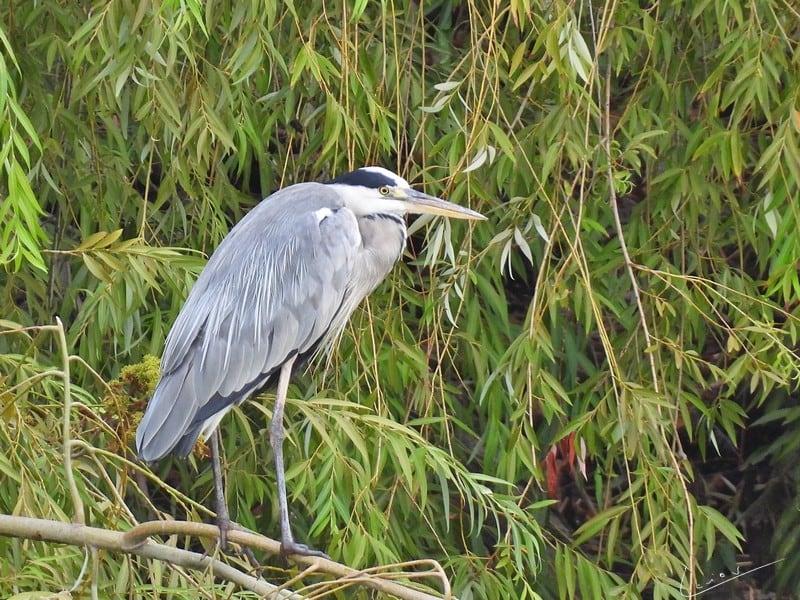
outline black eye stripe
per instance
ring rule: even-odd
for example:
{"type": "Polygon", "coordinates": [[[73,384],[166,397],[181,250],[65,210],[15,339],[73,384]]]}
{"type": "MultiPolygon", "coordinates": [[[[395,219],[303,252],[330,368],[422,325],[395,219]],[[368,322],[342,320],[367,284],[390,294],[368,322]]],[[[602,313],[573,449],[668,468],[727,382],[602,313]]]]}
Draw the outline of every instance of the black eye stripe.
{"type": "Polygon", "coordinates": [[[352,185],[357,185],[378,190],[384,187],[392,187],[397,183],[390,178],[380,173],[361,169],[344,174],[326,183],[332,183],[352,185]]]}

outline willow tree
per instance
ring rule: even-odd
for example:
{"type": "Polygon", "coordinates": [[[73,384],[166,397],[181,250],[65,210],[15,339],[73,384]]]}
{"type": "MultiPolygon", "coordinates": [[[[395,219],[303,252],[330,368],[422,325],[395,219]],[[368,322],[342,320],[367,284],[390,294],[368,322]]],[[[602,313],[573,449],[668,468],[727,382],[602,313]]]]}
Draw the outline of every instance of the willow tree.
{"type": "MultiPolygon", "coordinates": [[[[326,178],[361,164],[383,164],[429,190],[491,216],[479,226],[417,221],[405,260],[356,315],[331,358],[319,360],[291,387],[286,451],[297,535],[355,569],[432,558],[444,576],[427,584],[460,597],[685,597],[741,572],[745,554],[756,571],[730,585],[791,586],[800,562],[800,521],[791,499],[797,494],[800,410],[797,406],[800,228],[796,199],[800,177],[800,15],[790,1],[681,3],[449,2],[163,2],[11,2],[0,6],[0,124],[2,149],[0,225],[0,396],[2,400],[0,513],[123,531],[149,518],[209,519],[210,473],[200,445],[190,462],[165,462],[153,473],[133,459],[131,437],[157,371],[152,360],[208,253],[256,201],[286,184],[326,178]]],[[[2,593],[67,589],[134,595],[251,594],[218,578],[111,545],[103,553],[28,539],[23,531],[2,529],[23,538],[0,538],[2,593]]],[[[266,535],[276,532],[274,480],[265,432],[270,393],[235,410],[224,425],[233,518],[266,535]]],[[[268,569],[265,580],[283,582],[296,572],[268,569]]],[[[178,547],[202,552],[198,540],[180,538],[178,547]]],[[[242,568],[238,558],[220,557],[222,564],[242,568]]]]}

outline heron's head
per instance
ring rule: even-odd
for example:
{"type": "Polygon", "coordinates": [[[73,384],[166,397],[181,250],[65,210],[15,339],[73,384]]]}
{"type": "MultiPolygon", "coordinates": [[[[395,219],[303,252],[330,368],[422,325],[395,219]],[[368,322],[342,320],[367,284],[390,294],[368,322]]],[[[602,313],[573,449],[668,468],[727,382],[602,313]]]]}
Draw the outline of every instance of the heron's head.
{"type": "Polygon", "coordinates": [[[368,166],[342,175],[327,183],[335,187],[349,209],[359,216],[374,214],[435,214],[459,219],[482,220],[486,218],[479,213],[430,195],[412,189],[407,181],[398,175],[382,167],[368,166]]]}

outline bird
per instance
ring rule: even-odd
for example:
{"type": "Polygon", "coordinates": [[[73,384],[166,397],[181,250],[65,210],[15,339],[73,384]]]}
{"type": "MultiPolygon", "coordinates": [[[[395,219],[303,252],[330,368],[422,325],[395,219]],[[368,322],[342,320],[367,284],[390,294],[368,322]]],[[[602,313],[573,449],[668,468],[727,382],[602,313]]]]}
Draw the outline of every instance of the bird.
{"type": "Polygon", "coordinates": [[[486,219],[480,213],[413,189],[404,178],[381,166],[364,166],[328,181],[298,183],[279,190],[262,200],[231,229],[210,257],[189,294],[167,336],[161,360],[159,379],[135,434],[138,457],[148,465],[171,454],[186,457],[201,436],[210,443],[220,543],[225,549],[228,531],[235,526],[229,517],[222,480],[217,426],[230,409],[276,382],[276,391],[269,432],[274,461],[279,507],[281,554],[319,556],[324,554],[294,540],[289,517],[283,457],[284,409],[292,370],[322,349],[331,348],[360,302],[378,286],[403,254],[407,237],[406,214],[430,214],[469,220],[486,219]]]}

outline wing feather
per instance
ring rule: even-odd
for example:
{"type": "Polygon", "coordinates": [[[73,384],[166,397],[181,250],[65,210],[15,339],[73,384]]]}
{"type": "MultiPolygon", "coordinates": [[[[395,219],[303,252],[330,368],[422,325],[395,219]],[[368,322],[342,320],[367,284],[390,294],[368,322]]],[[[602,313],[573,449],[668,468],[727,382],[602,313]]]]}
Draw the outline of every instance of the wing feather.
{"type": "Polygon", "coordinates": [[[319,184],[299,184],[277,192],[258,205],[226,236],[199,277],[168,336],[161,366],[162,375],[137,433],[137,448],[143,460],[154,461],[174,450],[188,454],[204,425],[260,387],[292,355],[309,353],[331,330],[332,321],[346,319],[341,310],[349,291],[348,286],[362,244],[356,219],[329,187],[319,184]]]}
{"type": "Polygon", "coordinates": [[[187,360],[185,364],[173,372],[167,377],[160,380],[155,393],[137,430],[137,447],[139,455],[145,460],[153,460],[170,452],[175,442],[172,433],[178,431],[184,431],[191,426],[192,412],[182,410],[169,410],[168,398],[187,397],[195,394],[195,385],[194,378],[191,372],[191,361],[187,360]]]}

